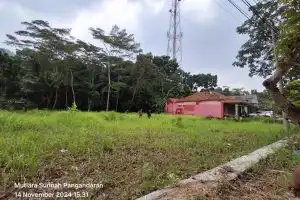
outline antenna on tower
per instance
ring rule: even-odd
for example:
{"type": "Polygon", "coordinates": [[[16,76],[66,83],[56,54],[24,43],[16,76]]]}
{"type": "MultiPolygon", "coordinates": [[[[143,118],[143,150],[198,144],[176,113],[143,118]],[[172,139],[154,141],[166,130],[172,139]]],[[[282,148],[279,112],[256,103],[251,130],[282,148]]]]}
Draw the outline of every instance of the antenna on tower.
{"type": "Polygon", "coordinates": [[[169,29],[167,33],[168,42],[167,51],[167,55],[174,59],[178,62],[180,69],[182,66],[182,41],[183,33],[181,32],[180,17],[180,5],[182,1],[183,0],[172,0],[172,6],[169,10],[170,14],[170,20],[169,29]]]}

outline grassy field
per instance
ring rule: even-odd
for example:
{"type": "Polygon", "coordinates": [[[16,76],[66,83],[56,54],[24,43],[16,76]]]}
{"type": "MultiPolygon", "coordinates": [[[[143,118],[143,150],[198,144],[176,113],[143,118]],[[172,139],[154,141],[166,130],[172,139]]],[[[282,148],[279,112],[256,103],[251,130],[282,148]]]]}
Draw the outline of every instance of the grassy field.
{"type": "Polygon", "coordinates": [[[73,112],[52,112],[48,111],[12,112],[0,111],[0,194],[9,192],[13,187],[13,182],[42,183],[48,182],[61,183],[102,183],[104,187],[89,191],[89,199],[133,199],[175,182],[179,179],[185,178],[213,167],[254,150],[264,145],[274,142],[284,135],[280,124],[268,124],[257,121],[253,122],[238,122],[222,120],[204,119],[193,117],[176,117],[164,115],[155,115],[150,119],[144,117],[140,118],[135,114],[73,112]]]}

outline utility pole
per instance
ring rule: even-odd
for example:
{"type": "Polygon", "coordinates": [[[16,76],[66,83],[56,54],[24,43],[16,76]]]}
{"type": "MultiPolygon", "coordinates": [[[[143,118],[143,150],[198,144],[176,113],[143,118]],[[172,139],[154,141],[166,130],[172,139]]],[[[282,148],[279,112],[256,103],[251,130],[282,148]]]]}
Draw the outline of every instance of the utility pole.
{"type": "MultiPolygon", "coordinates": [[[[282,111],[283,125],[286,132],[289,133],[290,129],[290,126],[287,115],[285,111],[282,111]]],[[[273,47],[275,47],[276,41],[276,35],[274,30],[274,26],[270,27],[271,29],[272,39],[272,43],[273,47]]],[[[282,78],[281,78],[278,84],[279,88],[279,90],[283,95],[284,91],[283,82],[282,78]]],[[[275,58],[275,67],[277,66],[278,58],[277,54],[278,53],[274,52],[275,58]]],[[[270,20],[271,21],[271,25],[273,25],[272,21],[270,20]]]]}

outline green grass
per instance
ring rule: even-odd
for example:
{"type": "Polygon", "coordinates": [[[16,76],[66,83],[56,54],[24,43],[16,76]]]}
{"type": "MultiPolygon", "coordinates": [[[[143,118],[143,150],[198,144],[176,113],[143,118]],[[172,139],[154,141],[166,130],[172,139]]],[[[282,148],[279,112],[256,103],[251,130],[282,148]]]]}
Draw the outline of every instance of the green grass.
{"type": "Polygon", "coordinates": [[[64,182],[75,183],[103,183],[104,189],[90,191],[91,198],[100,198],[103,192],[110,199],[130,199],[144,195],[154,190],[213,167],[254,150],[264,145],[269,144],[284,136],[281,124],[267,124],[258,121],[252,122],[239,122],[191,117],[176,117],[165,115],[153,115],[152,119],[140,118],[135,114],[72,112],[31,111],[27,112],[12,112],[0,111],[0,186],[3,190],[13,188],[13,182],[41,183],[50,181],[60,183],[64,182]],[[61,148],[69,151],[64,153],[60,152],[61,148]]]}

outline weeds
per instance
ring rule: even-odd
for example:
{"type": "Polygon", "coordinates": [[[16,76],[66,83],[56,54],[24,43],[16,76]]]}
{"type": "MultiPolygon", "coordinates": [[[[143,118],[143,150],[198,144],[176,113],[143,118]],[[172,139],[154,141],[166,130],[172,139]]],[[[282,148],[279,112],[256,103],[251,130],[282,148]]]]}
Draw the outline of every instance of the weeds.
{"type": "Polygon", "coordinates": [[[12,188],[14,182],[20,182],[25,180],[32,183],[38,183],[47,180],[57,182],[96,183],[103,182],[105,188],[94,193],[96,199],[104,193],[109,199],[132,199],[154,190],[173,183],[179,179],[185,178],[223,163],[239,156],[250,152],[264,145],[269,144],[284,136],[280,124],[267,124],[259,121],[247,122],[235,122],[224,120],[207,119],[188,116],[176,117],[165,115],[153,115],[152,119],[140,118],[135,114],[121,114],[113,112],[106,113],[78,112],[74,115],[68,114],[76,111],[76,104],[66,112],[58,112],[34,110],[21,113],[0,111],[0,188],[6,190],[12,188]],[[61,148],[68,151],[60,152],[61,148]]]}
{"type": "Polygon", "coordinates": [[[71,107],[68,107],[67,109],[68,111],[73,113],[74,112],[78,111],[77,106],[75,102],[73,102],[71,107]]]}
{"type": "Polygon", "coordinates": [[[118,118],[117,117],[115,112],[109,112],[108,114],[104,115],[104,119],[107,121],[114,121],[118,118]]]}
{"type": "Polygon", "coordinates": [[[182,117],[176,117],[176,118],[172,120],[172,122],[175,126],[179,128],[183,128],[184,127],[184,123],[183,122],[182,117]]]}

